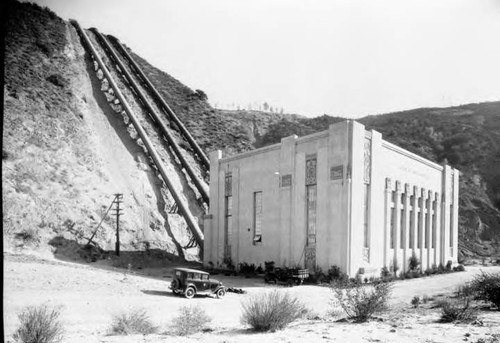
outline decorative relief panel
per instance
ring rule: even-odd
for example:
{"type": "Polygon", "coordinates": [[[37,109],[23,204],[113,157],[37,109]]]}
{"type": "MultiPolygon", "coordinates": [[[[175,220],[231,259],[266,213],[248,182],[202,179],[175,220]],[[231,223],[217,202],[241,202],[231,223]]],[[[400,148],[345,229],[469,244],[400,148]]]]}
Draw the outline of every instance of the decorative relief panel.
{"type": "Polygon", "coordinates": [[[283,187],[290,187],[292,184],[292,176],[291,174],[281,175],[281,182],[280,186],[283,187]]]}
{"type": "Polygon", "coordinates": [[[232,176],[231,172],[227,172],[225,175],[225,196],[232,196],[232,176]]]}
{"type": "Polygon", "coordinates": [[[362,253],[362,255],[363,261],[369,263],[370,261],[370,249],[368,248],[363,248],[362,253]]]}
{"type": "Polygon", "coordinates": [[[316,266],[316,247],[314,246],[309,246],[305,248],[305,267],[311,270],[314,270],[316,266]]]}
{"type": "Polygon", "coordinates": [[[317,177],[316,179],[317,171],[317,159],[315,158],[311,158],[306,160],[306,177],[305,184],[308,185],[313,185],[317,183],[317,177]]]}
{"type": "Polygon", "coordinates": [[[364,143],[364,182],[368,184],[370,183],[371,179],[371,139],[367,138],[365,138],[364,143]]]}

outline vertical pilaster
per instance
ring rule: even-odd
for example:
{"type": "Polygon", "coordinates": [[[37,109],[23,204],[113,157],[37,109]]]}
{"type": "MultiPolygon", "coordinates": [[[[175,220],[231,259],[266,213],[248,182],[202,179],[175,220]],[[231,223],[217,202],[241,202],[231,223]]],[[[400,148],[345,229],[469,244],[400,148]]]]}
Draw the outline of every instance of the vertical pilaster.
{"type": "Polygon", "coordinates": [[[445,262],[451,259],[450,254],[450,248],[451,244],[450,241],[451,237],[450,232],[450,206],[452,197],[451,193],[452,187],[451,189],[452,175],[451,177],[452,168],[446,164],[443,166],[442,179],[442,198],[441,229],[442,234],[441,249],[441,253],[445,262]]]}
{"type": "Polygon", "coordinates": [[[403,205],[404,212],[403,233],[403,245],[402,250],[403,256],[401,264],[402,272],[404,273],[408,270],[407,266],[408,266],[409,253],[411,253],[409,249],[409,236],[411,228],[410,227],[410,184],[405,184],[404,192],[403,205]]]}
{"type": "Polygon", "coordinates": [[[291,248],[291,244],[290,240],[292,236],[292,199],[294,188],[295,179],[294,174],[296,147],[296,141],[298,137],[295,135],[294,135],[281,139],[280,161],[279,168],[279,178],[277,178],[277,182],[279,182],[280,217],[280,221],[279,225],[280,235],[283,239],[279,240],[279,247],[280,265],[285,265],[285,263],[290,261],[291,248]]]}
{"type": "Polygon", "coordinates": [[[390,256],[391,248],[391,241],[390,243],[391,235],[391,215],[392,187],[392,183],[390,178],[386,178],[385,187],[385,223],[384,234],[385,238],[384,251],[384,266],[389,267],[390,262],[391,260],[390,256]]]}
{"type": "Polygon", "coordinates": [[[434,199],[433,193],[432,191],[428,191],[427,198],[427,224],[426,222],[427,228],[427,268],[431,268],[434,260],[432,256],[433,251],[432,246],[432,235],[433,237],[432,228],[432,216],[434,212],[433,210],[432,202],[434,199]]]}
{"type": "Polygon", "coordinates": [[[306,235],[306,194],[305,181],[306,157],[304,153],[297,153],[295,159],[295,170],[294,172],[293,187],[291,221],[290,229],[292,234],[287,238],[291,247],[290,251],[290,255],[287,261],[286,265],[289,266],[299,263],[299,261],[304,262],[305,254],[304,256],[307,236],[306,235]]]}
{"type": "Polygon", "coordinates": [[[426,236],[426,240],[427,246],[426,244],[427,251],[426,249],[427,257],[427,269],[431,268],[432,264],[432,228],[432,220],[433,208],[432,204],[433,198],[433,192],[429,190],[427,196],[427,218],[426,225],[427,229],[426,236]]]}
{"type": "Polygon", "coordinates": [[[351,184],[349,192],[350,211],[348,242],[348,265],[349,275],[355,275],[363,264],[362,250],[363,251],[364,214],[362,210],[365,201],[364,194],[364,168],[365,140],[366,133],[363,125],[355,121],[350,121],[350,128],[351,132],[350,137],[350,158],[351,184]]]}
{"type": "Polygon", "coordinates": [[[413,243],[411,247],[412,251],[412,255],[418,256],[417,255],[417,250],[416,252],[418,241],[417,231],[418,223],[418,217],[419,213],[418,211],[419,205],[418,201],[419,197],[419,187],[414,185],[413,190],[413,213],[412,211],[413,220],[412,218],[413,224],[410,229],[412,231],[413,243]]]}
{"type": "Polygon", "coordinates": [[[205,235],[204,248],[204,261],[211,262],[215,265],[217,265],[219,253],[218,251],[219,245],[218,243],[222,228],[220,224],[221,217],[220,216],[220,206],[221,202],[220,191],[220,166],[219,161],[222,157],[222,151],[218,150],[210,153],[210,183],[209,192],[211,201],[210,202],[209,213],[212,217],[210,228],[205,228],[204,237],[205,235]],[[210,232],[206,231],[210,230],[210,232]]]}
{"type": "Polygon", "coordinates": [[[425,215],[427,211],[426,206],[426,196],[427,192],[426,192],[425,188],[421,188],[420,209],[420,231],[418,239],[420,243],[420,263],[422,272],[426,270],[427,264],[425,250],[425,236],[426,226],[425,215]]]}
{"type": "Polygon", "coordinates": [[[382,154],[382,134],[371,129],[371,175],[370,179],[369,206],[369,216],[368,220],[369,226],[369,263],[373,266],[377,266],[377,274],[380,266],[385,265],[384,261],[385,255],[384,249],[385,243],[385,236],[379,231],[384,228],[385,205],[383,187],[384,189],[385,178],[384,165],[385,161],[382,154]]]}
{"type": "Polygon", "coordinates": [[[453,234],[452,241],[453,254],[452,259],[453,263],[458,261],[458,219],[459,203],[458,199],[459,189],[459,169],[453,169],[453,181],[452,186],[453,188],[452,197],[453,213],[451,214],[453,219],[452,226],[452,230],[453,234]]]}
{"type": "Polygon", "coordinates": [[[401,211],[402,207],[401,200],[401,182],[396,180],[396,190],[394,202],[394,210],[395,214],[393,231],[393,236],[394,240],[393,245],[394,249],[393,264],[394,269],[398,268],[401,269],[400,253],[401,249],[400,250],[401,240],[401,211]]]}
{"type": "Polygon", "coordinates": [[[444,265],[445,263],[442,258],[441,251],[441,232],[442,232],[440,228],[441,218],[441,203],[440,194],[436,192],[435,195],[435,220],[434,218],[435,223],[434,223],[436,230],[435,234],[434,232],[435,238],[435,242],[434,247],[435,245],[434,254],[434,264],[439,265],[439,264],[443,264],[444,265]]]}
{"type": "Polygon", "coordinates": [[[228,243],[231,247],[231,260],[233,261],[233,265],[238,266],[239,260],[240,229],[240,194],[239,190],[240,180],[240,171],[239,166],[234,166],[231,172],[232,174],[232,197],[233,201],[232,218],[232,228],[231,241],[228,243]]]}

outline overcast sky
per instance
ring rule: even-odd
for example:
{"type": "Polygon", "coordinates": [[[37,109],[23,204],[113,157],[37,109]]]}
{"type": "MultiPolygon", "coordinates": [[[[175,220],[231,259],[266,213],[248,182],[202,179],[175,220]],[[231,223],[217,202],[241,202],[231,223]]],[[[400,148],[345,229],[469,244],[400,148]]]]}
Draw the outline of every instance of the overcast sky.
{"type": "Polygon", "coordinates": [[[465,103],[500,100],[500,0],[244,0],[35,0],[39,4],[50,8],[65,19],[74,18],[84,27],[96,27],[102,32],[114,35],[155,66],[170,74],[191,88],[205,90],[212,105],[224,108],[233,103],[246,108],[250,104],[268,103],[287,112],[313,116],[327,114],[354,118],[367,115],[421,107],[458,105],[465,103]]]}

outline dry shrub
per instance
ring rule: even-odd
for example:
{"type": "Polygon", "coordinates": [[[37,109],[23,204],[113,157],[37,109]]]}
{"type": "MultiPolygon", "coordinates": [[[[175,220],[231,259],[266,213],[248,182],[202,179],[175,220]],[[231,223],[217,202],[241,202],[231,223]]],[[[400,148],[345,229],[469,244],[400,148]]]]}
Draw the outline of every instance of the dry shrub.
{"type": "Polygon", "coordinates": [[[241,319],[242,323],[249,325],[256,331],[273,331],[282,329],[297,319],[302,317],[307,311],[301,302],[299,302],[298,298],[287,293],[275,290],[270,292],[253,296],[245,302],[242,303],[243,313],[241,319]]]}
{"type": "Polygon", "coordinates": [[[420,304],[420,298],[418,296],[414,296],[411,301],[411,305],[412,304],[414,308],[418,308],[420,304]]]}
{"type": "Polygon", "coordinates": [[[482,272],[481,274],[476,276],[470,285],[477,299],[493,303],[497,308],[500,312],[500,273],[488,273],[482,272]]]}
{"type": "Polygon", "coordinates": [[[35,246],[39,244],[41,239],[40,236],[38,229],[33,227],[31,227],[24,229],[16,234],[17,238],[22,240],[24,244],[29,245],[35,245],[35,246]]]}
{"type": "Polygon", "coordinates": [[[451,302],[447,302],[445,301],[440,304],[441,308],[441,313],[440,322],[446,323],[453,322],[470,322],[474,321],[477,317],[477,308],[471,305],[471,298],[467,296],[459,296],[458,299],[451,302]]]}
{"type": "Polygon", "coordinates": [[[198,305],[192,306],[184,306],[180,308],[178,316],[173,319],[174,333],[182,336],[191,334],[199,332],[206,328],[207,324],[213,320],[206,314],[205,310],[198,305]]]}
{"type": "Polygon", "coordinates": [[[372,287],[359,285],[355,285],[351,288],[343,289],[340,287],[333,286],[332,290],[334,294],[334,305],[339,304],[349,318],[353,319],[358,322],[364,322],[370,319],[374,314],[382,312],[387,309],[387,303],[392,290],[392,285],[388,283],[381,283],[372,287]]]}
{"type": "Polygon", "coordinates": [[[154,325],[147,314],[146,310],[142,309],[134,309],[127,312],[121,312],[113,315],[112,322],[110,330],[111,334],[120,335],[124,335],[141,334],[145,335],[154,333],[157,331],[158,327],[154,325]]]}
{"type": "Polygon", "coordinates": [[[46,343],[59,342],[62,340],[64,331],[63,326],[59,320],[60,312],[58,308],[52,307],[45,305],[41,305],[39,306],[29,306],[22,310],[18,315],[20,324],[13,336],[14,340],[18,342],[29,343],[46,343]]]}

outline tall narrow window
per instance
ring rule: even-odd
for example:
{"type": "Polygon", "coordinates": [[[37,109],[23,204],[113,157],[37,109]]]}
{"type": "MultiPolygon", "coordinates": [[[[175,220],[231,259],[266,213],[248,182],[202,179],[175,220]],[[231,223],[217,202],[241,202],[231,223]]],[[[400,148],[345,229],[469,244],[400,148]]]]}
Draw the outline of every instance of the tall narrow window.
{"type": "Polygon", "coordinates": [[[363,246],[366,248],[370,247],[369,246],[369,199],[370,185],[368,184],[364,184],[364,204],[363,219],[364,233],[363,246]]]}
{"type": "Polygon", "coordinates": [[[390,236],[391,248],[394,249],[395,245],[394,239],[395,223],[395,211],[394,207],[392,207],[390,213],[391,213],[390,216],[391,216],[390,221],[390,236]]]}
{"type": "Polygon", "coordinates": [[[226,257],[230,257],[230,250],[232,234],[232,207],[233,203],[232,194],[232,177],[231,173],[226,173],[225,178],[225,229],[224,242],[226,249],[225,248],[226,253],[226,257]]]}
{"type": "Polygon", "coordinates": [[[450,205],[450,228],[449,243],[449,247],[452,247],[453,249],[453,239],[454,239],[453,235],[454,231],[453,228],[454,224],[453,205],[450,205]]]}
{"type": "Polygon", "coordinates": [[[405,223],[404,209],[401,209],[400,212],[400,247],[401,249],[405,249],[404,243],[405,243],[404,229],[405,223]]]}
{"type": "Polygon", "coordinates": [[[436,234],[436,203],[434,200],[433,205],[432,224],[432,229],[431,246],[433,248],[435,248],[436,234]]]}
{"type": "Polygon", "coordinates": [[[258,245],[262,243],[262,193],[261,191],[259,192],[254,192],[253,206],[254,210],[253,212],[254,226],[254,230],[253,243],[254,245],[258,245]]]}
{"type": "Polygon", "coordinates": [[[429,247],[429,232],[428,217],[428,213],[425,213],[425,219],[424,224],[425,228],[424,237],[424,247],[427,248],[429,247]]]}
{"type": "Polygon", "coordinates": [[[410,218],[409,219],[409,247],[412,248],[414,247],[415,239],[414,235],[415,233],[414,213],[414,209],[411,209],[409,213],[410,218]]]}
{"type": "Polygon", "coordinates": [[[422,248],[422,221],[421,214],[423,209],[422,206],[423,202],[422,198],[419,198],[418,200],[418,204],[417,223],[417,236],[418,248],[422,248]]]}

